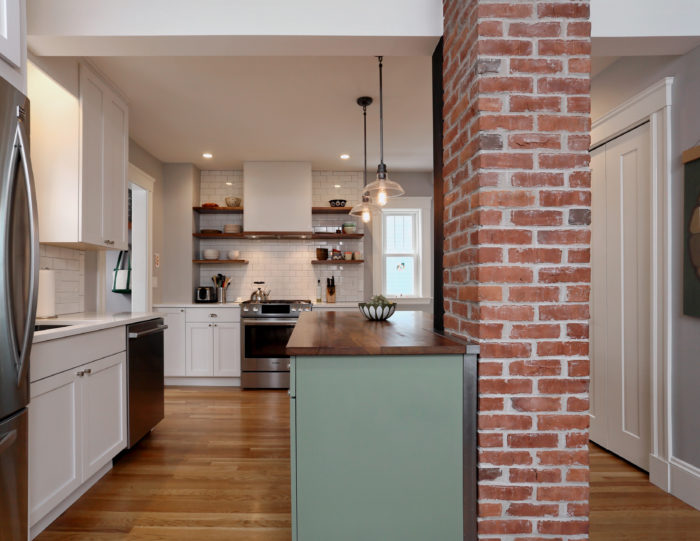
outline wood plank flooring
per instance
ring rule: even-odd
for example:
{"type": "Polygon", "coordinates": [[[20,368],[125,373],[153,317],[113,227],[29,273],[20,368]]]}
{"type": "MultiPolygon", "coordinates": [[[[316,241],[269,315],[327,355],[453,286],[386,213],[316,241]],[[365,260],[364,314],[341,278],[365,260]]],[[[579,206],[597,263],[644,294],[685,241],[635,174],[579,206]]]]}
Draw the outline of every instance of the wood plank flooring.
{"type": "MultiPolygon", "coordinates": [[[[122,455],[110,472],[36,539],[40,541],[66,540],[193,541],[289,541],[291,537],[288,397],[286,391],[245,391],[227,388],[181,388],[166,389],[166,417],[156,430],[133,450],[122,455]]],[[[700,513],[650,484],[645,474],[596,446],[591,446],[591,540],[596,541],[700,541],[700,513]]]]}
{"type": "Polygon", "coordinates": [[[591,479],[590,512],[590,540],[595,541],[700,541],[700,512],[650,483],[647,474],[608,452],[595,444],[590,444],[591,479]]]}

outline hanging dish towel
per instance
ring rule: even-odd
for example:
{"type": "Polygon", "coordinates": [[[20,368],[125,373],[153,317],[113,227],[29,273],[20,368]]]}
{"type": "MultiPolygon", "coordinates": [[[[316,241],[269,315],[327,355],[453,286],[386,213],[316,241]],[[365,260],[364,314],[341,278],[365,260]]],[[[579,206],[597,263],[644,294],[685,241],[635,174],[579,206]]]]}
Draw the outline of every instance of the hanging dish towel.
{"type": "Polygon", "coordinates": [[[131,293],[130,281],[131,277],[131,272],[130,253],[127,251],[120,251],[113,275],[113,284],[112,291],[116,293],[131,293]],[[123,259],[127,261],[127,269],[122,269],[122,263],[123,259]]]}

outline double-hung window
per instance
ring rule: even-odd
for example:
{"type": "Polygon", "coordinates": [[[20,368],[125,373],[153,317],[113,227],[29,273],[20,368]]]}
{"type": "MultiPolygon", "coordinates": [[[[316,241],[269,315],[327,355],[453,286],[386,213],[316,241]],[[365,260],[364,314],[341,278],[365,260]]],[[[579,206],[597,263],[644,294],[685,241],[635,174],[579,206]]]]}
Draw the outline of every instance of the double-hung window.
{"type": "Polygon", "coordinates": [[[416,297],[420,295],[420,257],[419,210],[382,210],[383,243],[382,268],[383,272],[384,294],[388,297],[416,297]]]}
{"type": "Polygon", "coordinates": [[[432,203],[429,197],[402,197],[391,200],[373,220],[374,266],[374,290],[388,298],[400,299],[429,300],[432,286],[432,203]]]}

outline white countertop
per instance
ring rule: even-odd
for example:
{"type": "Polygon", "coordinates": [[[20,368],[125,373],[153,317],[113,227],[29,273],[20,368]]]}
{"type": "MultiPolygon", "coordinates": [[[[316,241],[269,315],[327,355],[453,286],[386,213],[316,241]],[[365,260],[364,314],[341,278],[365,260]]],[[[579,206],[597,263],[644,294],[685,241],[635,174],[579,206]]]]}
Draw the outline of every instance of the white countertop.
{"type": "Polygon", "coordinates": [[[138,313],[130,313],[125,312],[112,314],[82,313],[68,314],[53,318],[36,320],[36,325],[69,325],[69,326],[50,330],[38,331],[34,333],[33,343],[38,343],[50,340],[121,326],[161,317],[162,315],[154,312],[138,313]]]}
{"type": "Polygon", "coordinates": [[[187,303],[181,302],[179,303],[175,302],[173,303],[163,303],[153,304],[153,308],[236,308],[236,309],[240,308],[240,302],[214,303],[187,303]]]}

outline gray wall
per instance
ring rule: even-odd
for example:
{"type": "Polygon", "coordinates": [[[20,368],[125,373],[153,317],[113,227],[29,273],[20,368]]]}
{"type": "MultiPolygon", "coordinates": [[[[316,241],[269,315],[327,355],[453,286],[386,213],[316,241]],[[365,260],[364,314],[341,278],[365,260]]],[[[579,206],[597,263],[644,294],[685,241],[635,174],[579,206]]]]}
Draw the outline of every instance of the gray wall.
{"type": "Polygon", "coordinates": [[[671,181],[672,215],[678,217],[673,223],[672,234],[674,239],[671,256],[673,261],[672,336],[673,351],[672,370],[672,436],[674,456],[700,468],[700,393],[698,387],[700,380],[700,320],[682,315],[683,210],[683,167],[681,161],[682,151],[695,145],[700,141],[700,48],[696,48],[682,57],[634,57],[621,59],[592,80],[592,115],[594,120],[632,96],[665,77],[671,76],[675,77],[672,111],[672,177],[671,181]]]}
{"type": "Polygon", "coordinates": [[[193,164],[166,164],[163,166],[164,186],[162,201],[163,205],[163,248],[161,253],[160,294],[161,300],[167,302],[192,302],[194,288],[199,280],[199,272],[193,272],[193,249],[192,234],[194,230],[194,220],[192,207],[199,204],[200,182],[200,172],[193,164]]]}
{"type": "MultiPolygon", "coordinates": [[[[155,179],[153,198],[153,253],[163,255],[164,247],[163,231],[164,219],[163,211],[164,183],[164,164],[140,146],[134,140],[129,139],[129,162],[150,176],[155,179]]],[[[153,265],[153,276],[156,278],[157,286],[153,288],[153,302],[158,303],[163,300],[161,283],[163,266],[158,269],[153,265]]]]}

